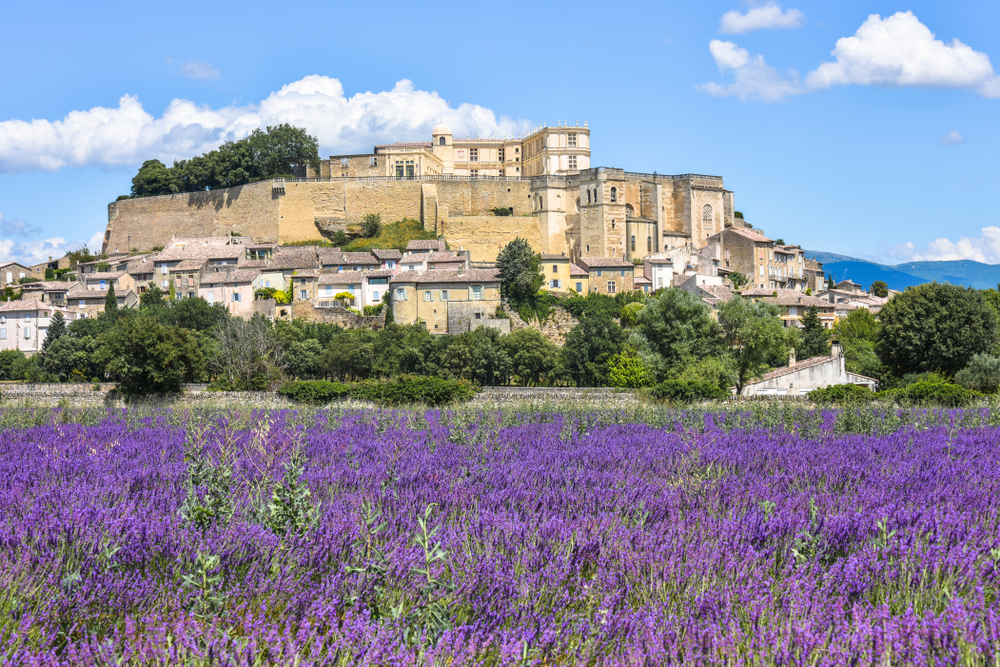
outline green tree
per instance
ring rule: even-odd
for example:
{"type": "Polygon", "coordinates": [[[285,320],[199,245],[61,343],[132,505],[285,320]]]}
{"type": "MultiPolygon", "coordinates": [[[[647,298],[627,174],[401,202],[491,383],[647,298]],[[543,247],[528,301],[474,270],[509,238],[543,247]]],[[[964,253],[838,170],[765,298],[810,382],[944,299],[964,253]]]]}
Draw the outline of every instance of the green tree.
{"type": "Polygon", "coordinates": [[[441,368],[448,374],[455,378],[468,380],[481,385],[501,385],[509,382],[512,371],[512,363],[502,342],[502,336],[497,329],[481,327],[451,338],[445,347],[439,351],[441,368]]]}
{"type": "Polygon", "coordinates": [[[165,306],[164,294],[163,291],[152,283],[150,283],[149,288],[140,295],[140,309],[148,309],[157,308],[165,306]]]}
{"type": "Polygon", "coordinates": [[[105,373],[104,366],[98,363],[97,355],[99,346],[96,340],[90,336],[78,337],[71,334],[61,336],[55,340],[45,353],[42,362],[45,371],[56,376],[61,380],[80,381],[88,381],[95,377],[103,377],[105,373]]]}
{"type": "Polygon", "coordinates": [[[992,351],[1000,336],[997,315],[978,290],[948,284],[927,283],[908,289],[887,302],[878,315],[880,324],[875,345],[875,350],[885,368],[897,378],[910,373],[939,371],[951,376],[967,366],[974,355],[992,351]]]}
{"type": "Polygon", "coordinates": [[[679,381],[691,383],[707,384],[727,390],[736,384],[737,376],[734,359],[728,354],[722,354],[703,358],[685,367],[677,377],[679,381]]]}
{"type": "Polygon", "coordinates": [[[50,281],[55,280],[56,277],[55,270],[48,266],[45,270],[45,280],[50,281]]]}
{"type": "Polygon", "coordinates": [[[625,388],[638,388],[652,385],[652,375],[634,348],[627,347],[612,357],[608,363],[608,382],[610,386],[625,388]]]}
{"type": "Polygon", "coordinates": [[[835,283],[832,276],[833,275],[829,276],[827,280],[827,284],[826,288],[829,289],[834,289],[835,287],[835,283]]]}
{"type": "Polygon", "coordinates": [[[114,288],[114,282],[112,279],[109,283],[109,287],[106,296],[104,314],[108,317],[113,319],[117,316],[118,310],[118,303],[114,288]]]}
{"type": "Polygon", "coordinates": [[[570,377],[578,386],[606,386],[608,378],[608,364],[612,357],[620,352],[625,340],[625,335],[619,324],[609,315],[602,313],[584,315],[580,322],[569,331],[560,354],[563,366],[570,377]]]}
{"type": "Polygon", "coordinates": [[[0,352],[0,381],[19,381],[24,379],[23,374],[23,368],[27,361],[25,354],[19,350],[4,350],[0,352]]]}
{"type": "Polygon", "coordinates": [[[172,302],[169,308],[165,308],[162,312],[163,319],[166,323],[186,329],[203,332],[208,331],[229,318],[229,313],[221,303],[209,304],[204,298],[196,297],[172,302]]]}
{"type": "Polygon", "coordinates": [[[65,319],[61,311],[55,311],[50,320],[45,339],[43,342],[42,351],[47,352],[49,348],[54,342],[67,333],[67,327],[65,319]]]}
{"type": "Polygon", "coordinates": [[[532,328],[521,328],[504,337],[502,342],[508,356],[511,360],[511,371],[517,383],[526,386],[535,386],[551,383],[559,363],[559,347],[549,341],[538,331],[532,328]]]}
{"type": "Polygon", "coordinates": [[[378,236],[382,228],[381,215],[378,213],[368,213],[363,216],[361,224],[361,235],[366,238],[374,238],[378,236]]]}
{"type": "Polygon", "coordinates": [[[189,332],[180,328],[167,325],[150,316],[120,318],[111,330],[101,336],[96,356],[98,362],[104,364],[109,375],[117,381],[118,388],[125,396],[134,397],[179,391],[183,382],[196,378],[203,372],[204,362],[200,348],[189,332]]]}
{"type": "Polygon", "coordinates": [[[805,359],[821,356],[830,356],[829,333],[820,320],[818,308],[814,306],[810,306],[802,318],[801,343],[797,351],[800,358],[805,359]]]}
{"type": "Polygon", "coordinates": [[[698,297],[682,290],[670,288],[660,291],[658,295],[652,298],[638,314],[636,329],[660,357],[661,363],[656,372],[658,379],[665,379],[671,372],[719,350],[719,329],[708,306],[698,297]]]}
{"type": "Polygon", "coordinates": [[[969,389],[989,394],[993,394],[1000,390],[1000,358],[986,354],[976,354],[971,359],[967,367],[957,373],[955,377],[956,383],[969,389]]]}
{"type": "Polygon", "coordinates": [[[310,338],[305,340],[293,343],[286,352],[285,356],[287,372],[294,378],[311,379],[324,375],[323,361],[324,353],[323,347],[318,340],[310,338]]]}
{"type": "Polygon", "coordinates": [[[504,246],[498,255],[497,260],[502,295],[516,303],[522,303],[535,295],[544,283],[544,278],[540,270],[540,256],[535,253],[528,242],[520,237],[516,238],[504,246]]]}
{"type": "Polygon", "coordinates": [[[745,275],[740,272],[734,272],[729,275],[729,280],[733,285],[736,290],[742,289],[750,280],[745,275]]]}
{"type": "Polygon", "coordinates": [[[373,376],[375,357],[374,340],[366,336],[362,337],[351,331],[351,335],[345,335],[332,342],[329,348],[324,355],[323,366],[328,375],[339,380],[363,380],[373,376]]]}
{"type": "Polygon", "coordinates": [[[169,168],[160,161],[155,159],[145,161],[132,181],[131,192],[132,197],[143,197],[167,194],[177,192],[174,176],[169,168]]]}
{"type": "Polygon", "coordinates": [[[740,395],[747,382],[758,376],[765,370],[767,361],[776,349],[784,345],[783,327],[779,316],[781,311],[777,305],[762,301],[752,302],[738,296],[719,304],[718,316],[724,339],[731,351],[734,361],[736,377],[736,394],[740,395]]]}
{"type": "Polygon", "coordinates": [[[878,280],[873,282],[868,291],[875,296],[882,298],[888,297],[889,292],[887,283],[884,281],[878,280]]]}

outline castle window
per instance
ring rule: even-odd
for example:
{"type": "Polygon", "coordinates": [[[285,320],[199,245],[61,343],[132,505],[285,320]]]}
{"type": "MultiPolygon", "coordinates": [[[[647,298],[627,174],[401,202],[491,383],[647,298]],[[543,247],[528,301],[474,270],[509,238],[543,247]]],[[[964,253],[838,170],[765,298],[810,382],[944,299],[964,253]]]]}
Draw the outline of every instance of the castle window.
{"type": "Polygon", "coordinates": [[[591,192],[588,188],[587,193],[587,201],[589,205],[591,202],[591,192]]]}
{"type": "Polygon", "coordinates": [[[712,222],[714,218],[712,206],[706,203],[703,208],[703,214],[702,216],[703,222],[712,222]]]}
{"type": "Polygon", "coordinates": [[[558,271],[558,265],[553,264],[552,267],[552,271],[553,273],[557,273],[558,271]]]}
{"type": "Polygon", "coordinates": [[[636,247],[636,239],[635,235],[632,235],[630,240],[631,246],[631,251],[635,253],[636,247]]]}
{"type": "Polygon", "coordinates": [[[569,133],[567,136],[567,143],[569,147],[577,147],[577,133],[569,133]]]}
{"type": "Polygon", "coordinates": [[[515,147],[515,152],[516,154],[519,153],[519,147],[515,147]]]}
{"type": "Polygon", "coordinates": [[[615,229],[615,222],[613,219],[611,222],[611,229],[615,229]]]}
{"type": "Polygon", "coordinates": [[[608,281],[607,284],[607,292],[610,293],[615,293],[616,289],[616,285],[614,281],[608,281]]]}
{"type": "Polygon", "coordinates": [[[610,191],[610,201],[612,202],[616,202],[617,200],[617,191],[616,187],[612,187],[610,191]]]}
{"type": "Polygon", "coordinates": [[[589,243],[586,247],[588,254],[590,251],[590,246],[589,243]]]}
{"type": "Polygon", "coordinates": [[[502,146],[498,150],[498,161],[501,162],[505,161],[505,150],[502,146]]]}
{"type": "Polygon", "coordinates": [[[378,165],[378,158],[376,157],[371,157],[370,160],[370,166],[373,167],[377,167],[378,165]]]}
{"type": "Polygon", "coordinates": [[[340,163],[341,161],[341,168],[345,168],[349,166],[349,159],[347,158],[341,158],[340,163]]]}
{"type": "Polygon", "coordinates": [[[647,239],[647,251],[650,252],[652,251],[652,238],[650,235],[647,239]]]}
{"type": "Polygon", "coordinates": [[[472,161],[478,161],[478,148],[471,148],[469,151],[469,160],[472,161]]]}
{"type": "Polygon", "coordinates": [[[577,170],[577,156],[572,156],[572,155],[568,157],[568,168],[572,170],[577,170]]]}
{"type": "Polygon", "coordinates": [[[479,173],[479,169],[473,169],[469,171],[472,178],[478,178],[479,173]]]}
{"type": "Polygon", "coordinates": [[[505,171],[504,169],[500,169],[498,172],[499,177],[505,177],[505,171]]]}
{"type": "Polygon", "coordinates": [[[446,145],[446,138],[443,136],[442,135],[439,139],[439,145],[443,146],[446,145]]]}
{"type": "Polygon", "coordinates": [[[634,207],[630,204],[626,204],[625,209],[627,218],[628,217],[634,217],[634,207]]]}

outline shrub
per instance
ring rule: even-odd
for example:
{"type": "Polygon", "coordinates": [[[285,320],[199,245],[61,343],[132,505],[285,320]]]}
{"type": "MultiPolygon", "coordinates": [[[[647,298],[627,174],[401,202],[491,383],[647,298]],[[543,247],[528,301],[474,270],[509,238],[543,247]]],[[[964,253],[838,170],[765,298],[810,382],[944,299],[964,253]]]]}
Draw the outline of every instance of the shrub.
{"type": "Polygon", "coordinates": [[[498,208],[492,208],[491,211],[494,216],[502,217],[513,216],[514,211],[513,207],[502,207],[498,208]]]}
{"type": "Polygon", "coordinates": [[[350,385],[322,380],[315,381],[299,381],[286,383],[278,391],[279,395],[286,397],[294,401],[317,404],[324,404],[348,397],[352,389],[350,385]]]}
{"type": "Polygon", "coordinates": [[[709,400],[723,400],[729,397],[729,393],[722,389],[711,384],[699,382],[688,382],[677,380],[663,382],[651,388],[650,395],[654,400],[681,403],[690,403],[709,400]]]}
{"type": "Polygon", "coordinates": [[[383,405],[392,406],[421,403],[431,406],[437,406],[472,398],[479,389],[465,380],[448,380],[434,377],[402,376],[391,380],[367,380],[352,387],[351,396],[361,400],[367,400],[383,405]]]}
{"type": "Polygon", "coordinates": [[[364,216],[361,223],[361,233],[364,238],[372,239],[378,236],[382,229],[381,215],[377,213],[369,213],[364,216]]]}
{"type": "Polygon", "coordinates": [[[985,354],[978,354],[972,357],[968,366],[956,374],[955,383],[966,388],[984,393],[996,393],[1000,387],[1000,358],[985,354]]]}
{"type": "Polygon", "coordinates": [[[962,407],[968,405],[976,399],[982,397],[981,393],[953,384],[941,382],[916,382],[905,389],[906,399],[913,404],[946,407],[962,407]]]}
{"type": "Polygon", "coordinates": [[[808,399],[817,403],[845,403],[868,402],[876,399],[876,394],[866,387],[860,385],[846,384],[839,384],[811,391],[807,395],[808,399]]]}

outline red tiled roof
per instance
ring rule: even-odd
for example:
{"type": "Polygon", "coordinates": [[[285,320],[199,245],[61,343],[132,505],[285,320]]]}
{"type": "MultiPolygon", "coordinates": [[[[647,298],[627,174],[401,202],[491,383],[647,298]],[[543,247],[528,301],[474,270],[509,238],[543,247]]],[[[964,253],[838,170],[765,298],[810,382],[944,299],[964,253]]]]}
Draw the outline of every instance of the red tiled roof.
{"type": "Polygon", "coordinates": [[[599,268],[633,268],[633,264],[626,260],[617,258],[595,257],[581,257],[577,263],[583,268],[589,270],[599,268]]]}

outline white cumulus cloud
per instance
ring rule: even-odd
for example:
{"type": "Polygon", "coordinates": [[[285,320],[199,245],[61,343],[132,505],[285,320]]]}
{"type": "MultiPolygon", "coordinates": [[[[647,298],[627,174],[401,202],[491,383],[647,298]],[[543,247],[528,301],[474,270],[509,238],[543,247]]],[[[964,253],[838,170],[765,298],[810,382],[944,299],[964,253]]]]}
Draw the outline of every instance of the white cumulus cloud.
{"type": "Polygon", "coordinates": [[[50,256],[54,258],[63,256],[68,249],[66,241],[63,237],[57,236],[51,238],[17,243],[10,239],[0,239],[0,262],[15,261],[28,266],[46,261],[50,256]]]}
{"type": "Polygon", "coordinates": [[[884,18],[878,15],[870,15],[853,36],[839,39],[832,53],[836,60],[822,64],[805,79],[810,89],[822,89],[837,85],[851,85],[960,89],[973,91],[990,98],[1000,97],[1000,78],[995,74],[988,55],[975,51],[957,39],[947,43],[938,39],[912,12],[906,11],[884,18]]]}
{"type": "Polygon", "coordinates": [[[712,56],[722,72],[733,71],[732,83],[705,83],[696,88],[714,96],[728,96],[772,102],[784,100],[789,96],[844,85],[968,90],[989,98],[1000,98],[1000,77],[994,71],[988,55],[974,50],[957,39],[947,43],[940,40],[908,10],[885,18],[878,15],[870,15],[853,36],[838,39],[832,54],[837,60],[822,64],[806,76],[803,86],[794,71],[785,76],[766,63],[763,54],[752,55],[732,42],[712,40],[709,46],[712,56]]]}
{"type": "Polygon", "coordinates": [[[322,153],[348,153],[370,151],[374,144],[384,142],[429,140],[431,128],[443,119],[457,136],[500,136],[526,130],[529,123],[496,116],[489,108],[467,103],[452,106],[435,92],[418,90],[410,80],[400,80],[390,91],[357,93],[348,98],[339,80],[328,76],[312,75],[286,85],[257,104],[214,108],[175,98],[158,119],[145,110],[136,96],[124,94],[116,107],[96,107],[83,111],[73,111],[58,120],[9,120],[0,122],[0,172],[52,171],[67,166],[111,165],[138,165],[145,159],[158,158],[168,163],[212,150],[224,141],[241,138],[256,128],[285,123],[303,127],[318,138],[322,153]]]}
{"type": "Polygon", "coordinates": [[[769,2],[765,5],[751,8],[744,14],[737,10],[732,10],[725,13],[720,21],[719,32],[724,33],[744,33],[762,29],[792,29],[801,27],[807,21],[805,16],[799,9],[782,9],[781,5],[775,2],[769,2]]]}
{"type": "Polygon", "coordinates": [[[991,264],[1000,263],[1000,227],[988,226],[981,229],[981,235],[977,237],[960,237],[956,242],[945,238],[939,238],[922,247],[909,242],[888,249],[887,254],[897,262],[916,261],[937,261],[970,260],[991,264]]]}
{"type": "Polygon", "coordinates": [[[709,47],[714,60],[722,73],[732,71],[734,79],[733,83],[725,84],[711,82],[700,85],[696,89],[714,96],[730,96],[745,100],[750,99],[771,102],[780,101],[791,95],[802,92],[796,72],[791,72],[786,76],[781,75],[775,68],[767,64],[763,56],[759,54],[753,55],[729,41],[711,40],[709,47]]]}
{"type": "Polygon", "coordinates": [[[0,237],[21,236],[30,236],[41,232],[41,229],[33,226],[23,220],[7,218],[0,212],[0,237]]]}
{"type": "Polygon", "coordinates": [[[945,146],[952,146],[965,142],[965,137],[955,130],[951,130],[940,138],[940,143],[945,146]]]}

